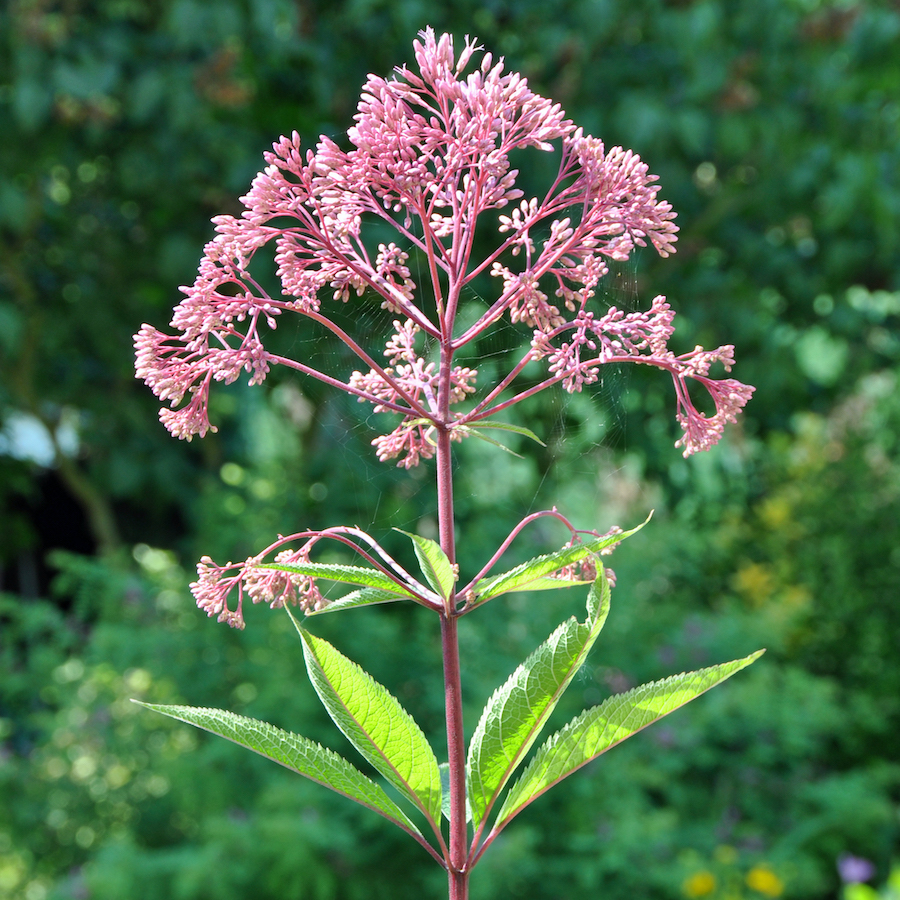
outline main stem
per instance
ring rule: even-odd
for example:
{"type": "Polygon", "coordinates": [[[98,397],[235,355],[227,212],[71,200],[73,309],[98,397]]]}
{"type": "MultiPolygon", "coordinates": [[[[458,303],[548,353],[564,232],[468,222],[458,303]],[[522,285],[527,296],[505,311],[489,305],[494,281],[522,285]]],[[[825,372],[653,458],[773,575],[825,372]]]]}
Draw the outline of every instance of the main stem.
{"type": "Polygon", "coordinates": [[[460,681],[460,671],[457,632],[457,617],[441,614],[441,629],[445,684],[445,706],[447,726],[450,798],[450,863],[448,870],[449,900],[468,900],[468,873],[466,866],[468,843],[466,816],[465,758],[460,681]]]}
{"type": "MultiPolygon", "coordinates": [[[[448,750],[450,802],[450,818],[448,882],[450,900],[468,900],[468,872],[466,868],[468,845],[466,814],[465,751],[462,711],[460,667],[457,624],[458,620],[454,604],[450,602],[441,615],[441,635],[445,691],[445,708],[448,750]]],[[[438,430],[436,456],[440,545],[451,561],[455,564],[455,545],[450,434],[448,428],[438,430]]]]}

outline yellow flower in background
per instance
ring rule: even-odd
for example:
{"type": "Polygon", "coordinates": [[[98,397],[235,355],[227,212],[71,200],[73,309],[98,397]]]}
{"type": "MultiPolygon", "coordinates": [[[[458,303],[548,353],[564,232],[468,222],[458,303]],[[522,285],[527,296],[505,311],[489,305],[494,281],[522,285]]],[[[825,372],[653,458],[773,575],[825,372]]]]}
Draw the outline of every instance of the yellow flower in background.
{"type": "Polygon", "coordinates": [[[752,889],[771,897],[778,897],[784,892],[784,883],[772,870],[765,866],[756,866],[748,872],[745,880],[748,886],[752,889]]]}
{"type": "Polygon", "coordinates": [[[712,893],[716,889],[717,883],[715,876],[709,871],[703,870],[687,878],[683,883],[682,890],[685,895],[690,898],[702,897],[712,893]]]}
{"type": "Polygon", "coordinates": [[[739,593],[753,606],[761,606],[771,599],[776,587],[775,579],[770,567],[759,563],[745,563],[732,578],[735,590],[739,593]]]}

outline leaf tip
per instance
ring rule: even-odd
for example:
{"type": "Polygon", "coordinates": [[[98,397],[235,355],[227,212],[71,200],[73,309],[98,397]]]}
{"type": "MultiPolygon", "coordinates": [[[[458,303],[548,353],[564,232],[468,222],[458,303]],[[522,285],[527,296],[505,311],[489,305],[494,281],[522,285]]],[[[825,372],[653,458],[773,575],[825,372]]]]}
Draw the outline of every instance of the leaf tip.
{"type": "MultiPolygon", "coordinates": [[[[303,631],[302,626],[298,622],[296,618],[292,612],[286,603],[283,608],[300,636],[303,637],[303,631]]],[[[304,615],[304,619],[307,617],[304,615]]]]}

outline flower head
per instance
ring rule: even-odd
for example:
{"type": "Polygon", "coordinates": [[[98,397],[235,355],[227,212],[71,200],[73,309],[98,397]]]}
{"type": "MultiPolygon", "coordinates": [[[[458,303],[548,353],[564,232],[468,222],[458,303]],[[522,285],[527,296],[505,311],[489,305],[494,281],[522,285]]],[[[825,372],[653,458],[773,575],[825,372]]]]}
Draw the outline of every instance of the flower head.
{"type": "MultiPolygon", "coordinates": [[[[264,564],[264,557],[272,548],[255,557],[250,557],[242,564],[217,565],[208,556],[201,559],[197,566],[197,580],[189,586],[198,606],[219,621],[240,629],[244,628],[243,603],[245,593],[254,604],[265,603],[274,609],[286,606],[299,606],[304,613],[322,609],[328,602],[319,591],[314,578],[280,566],[289,567],[293,564],[309,562],[310,541],[298,550],[283,549],[274,556],[274,563],[264,564]],[[236,606],[232,609],[228,604],[230,594],[237,592],[236,606]]],[[[285,539],[280,539],[275,546],[285,543],[285,539]]]]}
{"type": "Polygon", "coordinates": [[[677,229],[671,205],[659,198],[656,178],[633,150],[607,146],[574,125],[558,104],[532,91],[526,80],[467,38],[458,55],[451,37],[426,29],[413,44],[416,68],[399,67],[391,78],[370,75],[363,88],[345,147],[323,135],[314,149],[303,150],[297,132],[276,142],[244,198],[242,215],[214,217],[216,237],[206,245],[197,276],[173,314],[171,338],[146,325],[136,337],[137,373],[170,408],[160,415],[166,427],[183,439],[212,430],[208,417],[208,391],[213,381],[233,382],[244,371],[253,385],[264,381],[272,365],[284,365],[339,387],[382,412],[401,416],[372,441],[380,458],[408,467],[432,456],[434,429],[461,440],[479,420],[514,402],[497,399],[530,360],[547,359],[549,376],[534,391],[560,381],[571,392],[597,381],[599,368],[609,362],[633,361],[665,367],[675,379],[685,454],[712,446],[749,398],[751,389],[733,380],[716,382],[707,374],[713,362],[732,363],[729,347],[675,357],[667,348],[673,313],[661,297],[647,312],[593,309],[591,301],[612,260],[626,260],[635,247],[652,246],[663,257],[673,252],[677,229]],[[504,316],[534,333],[531,352],[478,401],[474,370],[454,363],[453,356],[504,316]],[[323,361],[281,357],[265,349],[266,335],[285,313],[305,316],[341,339],[361,363],[352,371],[323,371],[323,361]],[[383,365],[330,317],[330,304],[364,302],[372,295],[395,317],[383,365]],[[559,152],[558,174],[543,198],[524,198],[510,154],[525,149],[559,152]],[[484,272],[495,276],[498,293],[475,322],[459,329],[456,317],[464,290],[484,272]],[[270,252],[280,283],[280,294],[271,297],[251,273],[258,252],[270,252]],[[697,379],[711,394],[717,411],[709,418],[695,411],[684,379],[697,379]],[[481,247],[493,233],[493,247],[481,259],[474,256],[476,229],[481,247]],[[449,409],[467,399],[474,404],[468,412],[449,409]]]}

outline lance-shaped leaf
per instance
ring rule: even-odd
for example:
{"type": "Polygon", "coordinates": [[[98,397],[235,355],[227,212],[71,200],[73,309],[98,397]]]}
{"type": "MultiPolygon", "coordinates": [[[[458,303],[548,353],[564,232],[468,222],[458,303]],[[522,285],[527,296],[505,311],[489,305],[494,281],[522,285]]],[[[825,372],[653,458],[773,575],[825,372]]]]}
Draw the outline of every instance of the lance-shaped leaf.
{"type": "Polygon", "coordinates": [[[548,446],[534,432],[525,427],[490,419],[482,419],[467,427],[471,429],[477,429],[488,428],[501,430],[522,435],[545,447],[548,446]]]}
{"type": "MultiPolygon", "coordinates": [[[[513,588],[513,590],[527,590],[528,592],[550,590],[560,590],[593,584],[590,579],[585,580],[569,578],[545,576],[541,576],[533,581],[528,581],[526,586],[521,588],[513,588]]],[[[494,594],[486,598],[478,597],[474,605],[476,606],[485,599],[492,599],[494,594]]],[[[505,590],[502,592],[509,592],[505,590]]]]}
{"type": "Polygon", "coordinates": [[[584,662],[599,634],[608,615],[610,591],[605,573],[600,566],[600,573],[589,591],[586,622],[580,623],[573,617],[562,623],[513,673],[488,701],[469,746],[467,766],[467,785],[476,828],[489,811],[500,792],[536,739],[562,695],[584,662]]]}
{"type": "Polygon", "coordinates": [[[381,589],[396,594],[400,593],[409,597],[413,596],[401,582],[375,569],[365,567],[297,561],[292,563],[265,563],[255,564],[254,568],[278,570],[316,578],[320,577],[333,581],[381,589]]]}
{"type": "Polygon", "coordinates": [[[422,837],[419,830],[381,788],[339,755],[303,737],[283,730],[265,722],[222,710],[173,705],[158,705],[134,701],[145,707],[230,740],[363,805],[385,817],[418,839],[422,837]]]}
{"type": "Polygon", "coordinates": [[[451,562],[438,543],[430,539],[401,530],[394,529],[412,539],[417,558],[421,569],[428,583],[439,596],[446,600],[452,595],[457,575],[451,562]]]}
{"type": "Polygon", "coordinates": [[[522,456],[500,442],[483,433],[481,429],[495,429],[520,434],[538,443],[542,446],[547,446],[533,431],[524,427],[494,420],[480,420],[474,425],[457,425],[454,430],[464,436],[473,436],[505,451],[518,458],[522,456]]]}
{"type": "Polygon", "coordinates": [[[690,701],[752,663],[765,651],[761,650],[745,658],[654,682],[611,697],[598,706],[582,713],[543,744],[507,796],[497,817],[492,834],[496,835],[516,814],[551,787],[610,748],[690,701]]]}
{"type": "Polygon", "coordinates": [[[390,591],[377,588],[361,588],[338,599],[319,609],[307,611],[305,616],[310,617],[347,609],[410,599],[407,595],[402,595],[394,591],[390,591]]]}
{"type": "Polygon", "coordinates": [[[502,443],[481,432],[480,430],[466,426],[459,426],[453,430],[463,436],[469,436],[477,438],[512,455],[519,459],[523,459],[522,455],[514,451],[502,443]]]}
{"type": "Polygon", "coordinates": [[[388,691],[355,663],[343,655],[326,641],[311,634],[294,622],[302,641],[308,673],[315,689],[334,722],[368,761],[409,800],[423,811],[437,831],[441,813],[441,784],[437,760],[423,733],[410,715],[388,691]]]}
{"type": "Polygon", "coordinates": [[[480,581],[475,587],[476,599],[472,606],[476,606],[501,594],[513,591],[566,587],[565,582],[561,580],[556,584],[551,583],[554,579],[545,578],[550,574],[575,563],[592,554],[596,554],[636,533],[645,525],[647,521],[629,531],[594,539],[548,554],[534,558],[504,573],[480,581]]]}

